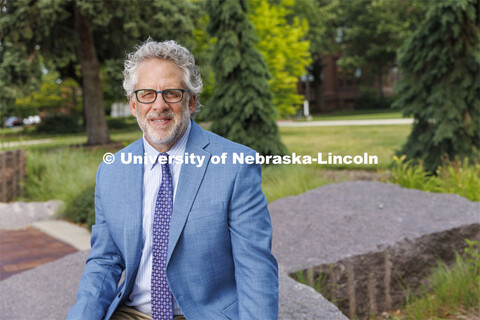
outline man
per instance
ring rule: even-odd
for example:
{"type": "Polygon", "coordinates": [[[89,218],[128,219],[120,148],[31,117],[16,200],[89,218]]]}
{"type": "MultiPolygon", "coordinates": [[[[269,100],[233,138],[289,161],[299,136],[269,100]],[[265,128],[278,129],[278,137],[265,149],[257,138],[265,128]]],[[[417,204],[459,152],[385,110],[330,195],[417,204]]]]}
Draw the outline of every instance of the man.
{"type": "Polygon", "coordinates": [[[190,320],[229,319],[276,319],[278,315],[278,278],[277,263],[270,250],[272,230],[266,200],[261,190],[261,169],[259,165],[238,165],[229,161],[234,153],[253,155],[254,151],[204,130],[191,120],[200,108],[199,97],[202,87],[202,82],[193,57],[187,49],[172,41],[158,42],[147,40],[125,61],[124,88],[130,100],[129,106],[144,134],[142,138],[117,153],[112,164],[102,163],[97,171],[95,197],[96,223],[92,228],[91,249],[79,287],[77,302],[70,310],[67,319],[186,319],[190,320]],[[126,161],[129,155],[147,160],[141,165],[126,161]],[[197,161],[171,161],[179,156],[193,155],[197,161]],[[223,164],[211,162],[212,157],[220,158],[224,153],[227,157],[223,164]],[[119,284],[123,271],[125,280],[119,284]]]}

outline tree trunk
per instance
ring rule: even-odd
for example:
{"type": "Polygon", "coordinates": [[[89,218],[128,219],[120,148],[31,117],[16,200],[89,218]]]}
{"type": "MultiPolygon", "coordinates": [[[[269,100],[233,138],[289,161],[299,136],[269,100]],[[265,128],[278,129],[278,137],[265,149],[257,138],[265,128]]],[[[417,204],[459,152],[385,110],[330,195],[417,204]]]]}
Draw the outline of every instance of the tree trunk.
{"type": "Polygon", "coordinates": [[[93,35],[86,19],[77,7],[75,7],[75,28],[78,39],[77,53],[81,69],[83,93],[83,103],[88,140],[86,145],[94,145],[107,144],[109,141],[109,135],[105,115],[103,103],[103,95],[101,83],[99,75],[100,70],[93,39],[93,35]]]}

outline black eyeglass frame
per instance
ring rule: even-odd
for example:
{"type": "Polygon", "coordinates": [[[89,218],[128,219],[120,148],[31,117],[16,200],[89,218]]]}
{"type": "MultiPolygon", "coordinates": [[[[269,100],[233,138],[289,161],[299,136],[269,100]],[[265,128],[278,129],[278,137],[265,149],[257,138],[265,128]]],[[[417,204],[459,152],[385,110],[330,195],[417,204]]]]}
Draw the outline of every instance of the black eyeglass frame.
{"type": "Polygon", "coordinates": [[[161,93],[162,97],[163,100],[167,103],[178,103],[182,101],[184,96],[185,92],[189,93],[189,91],[184,89],[166,89],[162,91],[162,90],[157,91],[153,89],[139,89],[133,91],[138,102],[145,104],[151,104],[155,102],[158,96],[158,93],[161,93]],[[167,91],[171,91],[174,90],[179,91],[181,92],[181,96],[179,100],[177,101],[167,101],[165,98],[163,93],[167,91]],[[154,92],[155,94],[155,98],[150,102],[144,102],[139,99],[138,94],[141,91],[147,91],[154,92]]]}

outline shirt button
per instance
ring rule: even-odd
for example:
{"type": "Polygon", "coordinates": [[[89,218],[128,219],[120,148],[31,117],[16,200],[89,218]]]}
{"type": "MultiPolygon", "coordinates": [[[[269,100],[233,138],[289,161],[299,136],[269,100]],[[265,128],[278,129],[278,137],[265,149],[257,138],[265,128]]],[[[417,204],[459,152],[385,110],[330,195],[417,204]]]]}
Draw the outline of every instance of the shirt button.
{"type": "Polygon", "coordinates": [[[121,296],[121,291],[118,295],[118,298],[122,297],[121,296]]]}

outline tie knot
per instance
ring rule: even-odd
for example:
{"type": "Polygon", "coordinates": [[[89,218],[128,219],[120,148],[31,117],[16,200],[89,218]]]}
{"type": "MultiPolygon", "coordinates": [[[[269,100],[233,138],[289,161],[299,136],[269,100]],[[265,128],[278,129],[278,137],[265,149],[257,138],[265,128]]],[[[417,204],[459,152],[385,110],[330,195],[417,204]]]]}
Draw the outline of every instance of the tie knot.
{"type": "Polygon", "coordinates": [[[166,164],[168,163],[169,155],[168,153],[164,153],[160,152],[158,156],[158,162],[162,164],[166,164]]]}

